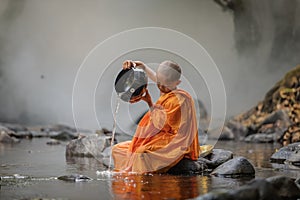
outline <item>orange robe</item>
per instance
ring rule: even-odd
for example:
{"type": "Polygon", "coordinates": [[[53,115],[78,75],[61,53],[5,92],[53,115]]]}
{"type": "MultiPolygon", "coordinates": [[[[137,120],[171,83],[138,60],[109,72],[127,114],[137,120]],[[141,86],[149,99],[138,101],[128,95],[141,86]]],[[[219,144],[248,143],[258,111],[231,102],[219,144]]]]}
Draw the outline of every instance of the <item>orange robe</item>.
{"type": "Polygon", "coordinates": [[[139,173],[156,172],[165,172],[180,161],[184,157],[193,160],[197,160],[199,156],[200,152],[198,136],[197,122],[194,103],[192,98],[185,90],[176,89],[174,91],[161,95],[157,102],[149,112],[147,112],[140,122],[138,126],[132,141],[128,141],[122,142],[113,146],[112,154],[114,162],[115,171],[122,171],[122,170],[139,173]]]}

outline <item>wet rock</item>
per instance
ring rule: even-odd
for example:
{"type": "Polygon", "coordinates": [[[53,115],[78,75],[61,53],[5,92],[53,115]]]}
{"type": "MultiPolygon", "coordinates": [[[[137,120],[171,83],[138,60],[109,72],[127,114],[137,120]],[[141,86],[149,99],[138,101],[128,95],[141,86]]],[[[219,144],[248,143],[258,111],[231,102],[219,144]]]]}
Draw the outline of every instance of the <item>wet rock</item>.
{"type": "Polygon", "coordinates": [[[18,138],[25,139],[23,138],[29,139],[33,138],[33,136],[31,132],[32,131],[20,131],[12,133],[10,135],[15,137],[18,138]]]}
{"type": "Polygon", "coordinates": [[[66,175],[58,177],[59,180],[61,180],[69,182],[81,182],[88,181],[92,180],[92,179],[86,176],[77,174],[73,174],[75,175],[66,175]]]}
{"type": "Polygon", "coordinates": [[[246,158],[242,157],[236,157],[224,163],[216,168],[211,174],[212,175],[226,177],[237,177],[254,176],[255,174],[255,170],[253,166],[246,158]]]}
{"type": "Polygon", "coordinates": [[[114,167],[114,162],[112,158],[110,163],[110,157],[104,157],[102,160],[103,167],[104,166],[108,168],[113,169],[114,167]]]}
{"type": "Polygon", "coordinates": [[[61,142],[57,140],[49,140],[51,141],[47,141],[46,144],[49,145],[57,145],[61,144],[61,142]]]}
{"type": "Polygon", "coordinates": [[[259,134],[254,134],[247,136],[244,140],[245,142],[254,143],[270,143],[278,140],[276,140],[277,137],[275,133],[271,134],[257,133],[259,134]]]}
{"type": "Polygon", "coordinates": [[[233,198],[231,194],[230,194],[228,190],[222,189],[217,189],[219,190],[214,190],[208,193],[197,198],[199,200],[232,200],[233,198]]]}
{"type": "Polygon", "coordinates": [[[47,132],[59,132],[63,131],[70,132],[74,133],[77,132],[76,128],[61,124],[54,124],[56,125],[51,125],[43,127],[42,130],[42,131],[47,132]]]}
{"type": "Polygon", "coordinates": [[[270,160],[272,161],[270,162],[284,163],[282,162],[289,163],[290,163],[294,165],[299,165],[300,163],[300,143],[293,143],[281,148],[271,156],[270,160]]]}
{"type": "Polygon", "coordinates": [[[69,142],[66,147],[66,156],[71,156],[90,157],[103,157],[102,153],[104,149],[110,146],[111,138],[112,137],[106,136],[100,136],[96,134],[78,138],[69,142]]]}
{"type": "Polygon", "coordinates": [[[206,164],[209,169],[214,169],[220,165],[224,163],[233,158],[233,153],[230,151],[225,150],[221,149],[213,149],[211,154],[203,158],[199,158],[198,160],[200,161],[200,160],[206,164]]]}
{"type": "Polygon", "coordinates": [[[291,178],[283,176],[276,176],[265,179],[268,181],[268,182],[272,184],[272,185],[280,196],[281,198],[288,199],[296,199],[300,198],[300,191],[295,182],[296,181],[291,178]]]}
{"type": "Polygon", "coordinates": [[[10,135],[11,134],[16,133],[12,130],[11,130],[4,126],[0,125],[0,132],[4,132],[10,135]]]}
{"type": "Polygon", "coordinates": [[[296,186],[300,189],[300,178],[297,178],[295,181],[296,186]]]}
{"type": "Polygon", "coordinates": [[[30,130],[30,134],[31,133],[33,138],[39,138],[46,137],[50,137],[50,134],[48,132],[36,131],[30,130]]]}
{"type": "Polygon", "coordinates": [[[27,131],[28,130],[27,127],[24,126],[19,124],[13,123],[0,123],[0,125],[6,127],[11,130],[15,132],[23,131],[27,131]]]}
{"type": "Polygon", "coordinates": [[[78,138],[78,136],[74,135],[72,132],[68,131],[62,131],[58,133],[56,134],[58,135],[50,136],[50,138],[63,141],[68,141],[78,138]]]}
{"type": "Polygon", "coordinates": [[[240,187],[240,188],[233,190],[221,190],[213,191],[205,195],[199,197],[198,199],[205,200],[230,200],[234,199],[245,200],[268,200],[281,199],[276,190],[272,185],[272,184],[267,181],[263,179],[256,179],[252,181],[251,181],[245,185],[240,187]]]}
{"type": "Polygon", "coordinates": [[[9,144],[15,143],[19,143],[20,141],[20,140],[16,138],[11,136],[4,131],[0,131],[0,143],[11,143],[9,144]]]}
{"type": "Polygon", "coordinates": [[[185,158],[182,159],[182,160],[170,169],[169,169],[167,173],[172,174],[177,174],[175,175],[182,174],[198,174],[204,172],[205,169],[207,169],[207,165],[203,162],[199,161],[195,161],[185,158]]]}
{"type": "Polygon", "coordinates": [[[234,190],[230,192],[231,194],[234,198],[232,199],[243,199],[247,200],[254,199],[269,200],[280,199],[280,198],[277,191],[272,185],[272,184],[267,181],[263,179],[256,179],[252,181],[251,181],[247,184],[243,186],[236,190],[234,190]]]}

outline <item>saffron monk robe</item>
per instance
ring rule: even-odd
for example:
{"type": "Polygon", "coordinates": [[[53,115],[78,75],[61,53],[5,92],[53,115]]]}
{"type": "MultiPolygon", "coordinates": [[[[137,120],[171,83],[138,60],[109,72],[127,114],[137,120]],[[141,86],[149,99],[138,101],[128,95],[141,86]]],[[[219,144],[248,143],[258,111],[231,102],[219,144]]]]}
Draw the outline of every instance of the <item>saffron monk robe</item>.
{"type": "Polygon", "coordinates": [[[150,79],[157,83],[158,88],[160,91],[160,97],[153,106],[151,97],[147,89],[145,89],[145,95],[137,99],[129,101],[133,103],[142,99],[149,104],[150,110],[144,116],[139,123],[132,141],[128,141],[122,142],[113,146],[112,153],[114,164],[114,171],[123,172],[150,173],[162,173],[166,172],[183,158],[187,158],[193,160],[197,160],[201,152],[199,145],[197,123],[194,103],[192,98],[189,93],[176,87],[180,84],[181,69],[179,65],[170,61],[165,61],[160,64],[155,72],[142,62],[127,60],[123,63],[123,69],[128,69],[132,67],[140,68],[144,70],[150,79]]]}

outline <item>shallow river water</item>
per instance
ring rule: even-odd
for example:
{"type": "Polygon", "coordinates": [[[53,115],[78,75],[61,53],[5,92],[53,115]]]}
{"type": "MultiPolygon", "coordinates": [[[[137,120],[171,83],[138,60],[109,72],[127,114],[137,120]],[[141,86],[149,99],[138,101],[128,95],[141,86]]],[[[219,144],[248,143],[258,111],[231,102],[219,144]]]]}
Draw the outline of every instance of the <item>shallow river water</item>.
{"type": "MultiPolygon", "coordinates": [[[[250,179],[237,179],[212,177],[208,175],[185,176],[163,175],[129,175],[113,174],[109,175],[105,174],[97,173],[97,171],[105,171],[106,169],[100,162],[92,158],[78,158],[66,159],[65,154],[65,149],[66,143],[52,146],[46,145],[48,138],[35,138],[31,140],[21,140],[21,143],[13,145],[0,144],[0,199],[31,199],[35,198],[58,199],[193,199],[214,189],[224,188],[229,189],[236,188],[246,183],[250,179]],[[92,178],[92,180],[84,182],[67,182],[57,179],[58,176],[66,175],[79,174],[92,178]]],[[[280,148],[280,144],[254,144],[231,141],[218,141],[215,147],[233,151],[235,155],[244,156],[252,162],[256,169],[256,178],[261,177],[268,177],[280,174],[295,178],[300,177],[300,171],[297,167],[293,167],[285,165],[271,164],[269,159],[274,150],[280,148]]]]}

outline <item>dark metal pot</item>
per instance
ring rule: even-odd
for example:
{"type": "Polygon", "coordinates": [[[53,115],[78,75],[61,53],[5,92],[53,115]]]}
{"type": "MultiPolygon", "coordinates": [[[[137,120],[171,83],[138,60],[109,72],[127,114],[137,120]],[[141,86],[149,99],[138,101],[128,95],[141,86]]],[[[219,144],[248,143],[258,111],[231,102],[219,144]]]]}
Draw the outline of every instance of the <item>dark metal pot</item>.
{"type": "Polygon", "coordinates": [[[141,99],[138,98],[141,98],[144,93],[147,86],[148,79],[146,74],[142,69],[134,68],[130,68],[132,69],[128,69],[120,71],[115,81],[115,89],[118,95],[123,101],[128,102],[131,100],[135,100],[135,102],[141,99]]]}

